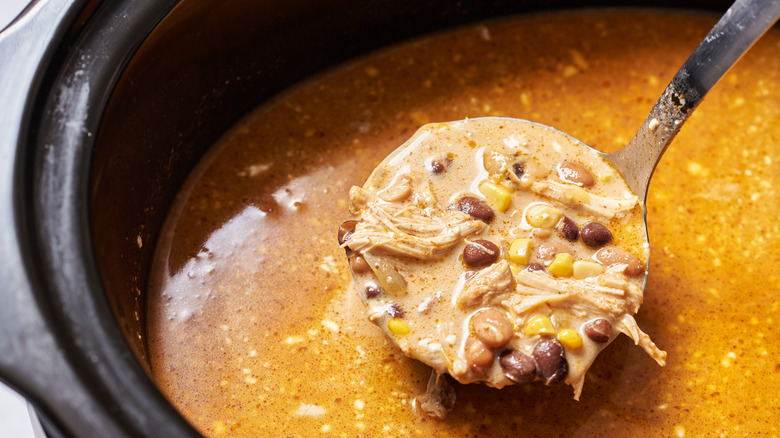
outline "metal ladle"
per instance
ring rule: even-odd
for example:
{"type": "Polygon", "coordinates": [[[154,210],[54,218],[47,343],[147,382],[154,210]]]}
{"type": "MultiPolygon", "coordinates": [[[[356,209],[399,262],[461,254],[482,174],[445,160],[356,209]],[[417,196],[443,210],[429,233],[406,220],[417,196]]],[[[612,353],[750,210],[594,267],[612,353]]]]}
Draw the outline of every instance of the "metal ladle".
{"type": "Polygon", "coordinates": [[[656,103],[631,141],[620,151],[602,154],[620,173],[640,200],[646,200],[648,185],[656,165],[671,142],[706,94],[718,81],[780,17],[780,0],[737,0],[726,12],[681,67],[656,103]]]}

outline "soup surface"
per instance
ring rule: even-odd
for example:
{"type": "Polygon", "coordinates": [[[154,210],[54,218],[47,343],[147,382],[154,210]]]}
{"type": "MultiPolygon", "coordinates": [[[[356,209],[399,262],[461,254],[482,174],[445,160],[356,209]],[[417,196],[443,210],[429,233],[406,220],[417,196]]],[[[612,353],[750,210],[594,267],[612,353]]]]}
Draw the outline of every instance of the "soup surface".
{"type": "Polygon", "coordinates": [[[378,163],[424,123],[484,116],[518,117],[554,126],[604,151],[615,151],[627,143],[672,75],[715,22],[712,16],[616,11],[534,15],[467,27],[401,45],[351,63],[297,87],[256,110],[224,136],[192,174],[172,208],[158,246],[149,290],[148,327],[152,372],[160,388],[189,421],[207,436],[702,436],[772,436],[780,434],[780,329],[780,275],[779,174],[775,154],[780,146],[780,35],[774,30],[764,37],[704,100],[658,166],[646,200],[650,248],[649,276],[637,322],[669,356],[663,369],[622,336],[601,353],[586,376],[580,402],[574,401],[570,387],[533,384],[494,389],[480,384],[454,385],[458,401],[453,413],[443,422],[420,417],[411,410],[412,399],[424,392],[431,369],[405,357],[368,318],[349,277],[347,261],[335,238],[338,227],[348,216],[348,189],[362,184],[378,163]]]}

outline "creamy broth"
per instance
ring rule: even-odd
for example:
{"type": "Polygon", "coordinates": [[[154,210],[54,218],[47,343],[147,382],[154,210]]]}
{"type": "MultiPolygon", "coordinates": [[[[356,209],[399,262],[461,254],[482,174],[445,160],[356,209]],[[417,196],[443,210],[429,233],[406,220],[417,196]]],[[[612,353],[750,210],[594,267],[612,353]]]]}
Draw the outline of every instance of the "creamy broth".
{"type": "Polygon", "coordinates": [[[779,312],[780,227],[776,218],[780,203],[776,153],[780,144],[780,34],[770,31],[711,92],[679,135],[655,172],[646,205],[651,248],[645,300],[636,320],[670,356],[663,369],[622,336],[600,354],[587,375],[580,402],[572,400],[570,388],[529,384],[496,389],[477,384],[455,385],[458,403],[445,422],[415,416],[409,404],[426,389],[430,369],[404,356],[368,318],[350,279],[346,259],[335,238],[339,224],[348,218],[348,189],[363,183],[374,167],[424,123],[482,116],[519,117],[554,126],[606,152],[626,144],[669,79],[714,23],[710,16],[621,12],[536,15],[468,27],[398,46],[351,63],[297,87],[256,110],[224,136],[192,174],[172,208],[158,247],[149,291],[148,328],[152,372],[159,387],[190,422],[207,436],[426,436],[591,435],[622,436],[777,435],[780,407],[779,312]]]}

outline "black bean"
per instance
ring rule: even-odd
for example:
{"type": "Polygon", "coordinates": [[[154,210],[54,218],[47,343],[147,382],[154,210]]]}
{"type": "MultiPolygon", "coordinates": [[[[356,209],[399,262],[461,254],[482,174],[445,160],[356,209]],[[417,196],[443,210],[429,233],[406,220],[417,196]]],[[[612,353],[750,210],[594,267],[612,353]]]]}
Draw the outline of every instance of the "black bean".
{"type": "Polygon", "coordinates": [[[365,290],[365,294],[367,298],[375,298],[379,296],[381,292],[378,286],[372,283],[367,283],[364,290],[365,290]]]}
{"type": "Polygon", "coordinates": [[[386,311],[391,318],[403,318],[404,316],[404,312],[402,308],[396,304],[390,304],[392,305],[388,306],[386,311]]]}
{"type": "Polygon", "coordinates": [[[533,357],[537,365],[537,373],[546,385],[553,385],[562,382],[566,377],[568,373],[568,364],[565,358],[565,353],[562,345],[556,338],[545,338],[536,345],[533,351],[533,357]]]}
{"type": "Polygon", "coordinates": [[[459,210],[477,219],[479,219],[487,223],[491,222],[494,217],[494,213],[490,206],[482,200],[478,198],[469,196],[464,196],[458,200],[458,210],[459,210]]]}
{"type": "Polygon", "coordinates": [[[524,173],[524,165],[525,163],[521,161],[521,162],[514,163],[512,167],[515,174],[518,178],[522,177],[524,173]]]}
{"type": "Polygon", "coordinates": [[[534,380],[536,375],[536,366],[532,358],[523,352],[516,350],[508,350],[501,354],[499,361],[506,377],[518,384],[523,384],[528,383],[534,380]]]}
{"type": "Polygon", "coordinates": [[[485,240],[477,240],[465,246],[463,253],[463,262],[470,267],[480,267],[487,266],[495,262],[500,256],[500,248],[492,242],[485,240]]]}
{"type": "Polygon", "coordinates": [[[338,241],[340,245],[341,245],[350,238],[355,229],[355,228],[359,221],[355,220],[347,220],[340,225],[338,232],[338,241]]]}
{"type": "Polygon", "coordinates": [[[577,225],[568,216],[564,216],[560,222],[558,229],[561,234],[563,238],[569,241],[576,241],[579,236],[580,231],[577,225]]]}
{"type": "Polygon", "coordinates": [[[607,319],[599,318],[588,322],[584,325],[583,330],[587,337],[598,343],[604,343],[608,342],[611,336],[612,328],[611,324],[607,319]]]}
{"type": "Polygon", "coordinates": [[[434,160],[430,162],[430,171],[435,174],[440,174],[444,172],[445,172],[446,168],[444,164],[443,164],[439,161],[434,160]]]}
{"type": "Polygon", "coordinates": [[[439,174],[444,173],[452,162],[451,158],[447,156],[430,160],[427,165],[427,169],[431,172],[435,174],[439,174]]]}
{"type": "Polygon", "coordinates": [[[584,226],[581,231],[581,238],[585,244],[591,247],[600,247],[605,245],[612,241],[613,236],[609,229],[601,223],[595,222],[591,222],[584,226]]]}
{"type": "Polygon", "coordinates": [[[530,272],[537,271],[544,271],[545,269],[543,265],[539,263],[534,262],[529,264],[526,268],[527,271],[532,271],[530,272]]]}

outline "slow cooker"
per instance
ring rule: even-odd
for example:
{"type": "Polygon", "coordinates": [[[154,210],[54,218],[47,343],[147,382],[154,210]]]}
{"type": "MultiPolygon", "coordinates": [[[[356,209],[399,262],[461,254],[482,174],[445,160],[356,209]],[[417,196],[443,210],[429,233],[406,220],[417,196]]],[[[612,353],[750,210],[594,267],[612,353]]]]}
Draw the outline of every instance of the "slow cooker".
{"type": "Polygon", "coordinates": [[[551,8],[631,6],[689,8],[725,11],[729,2],[717,1],[548,1],[480,0],[394,2],[337,0],[332,2],[236,0],[230,2],[209,0],[37,0],[0,37],[0,203],[0,328],[0,377],[32,402],[49,437],[181,437],[198,435],[157,389],[148,374],[144,318],[145,286],[155,240],[177,188],[211,144],[250,109],[299,81],[340,62],[388,44],[447,27],[499,16],[551,8]]]}

